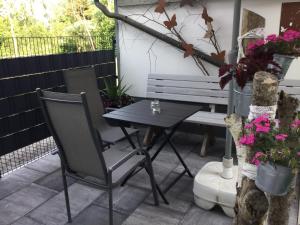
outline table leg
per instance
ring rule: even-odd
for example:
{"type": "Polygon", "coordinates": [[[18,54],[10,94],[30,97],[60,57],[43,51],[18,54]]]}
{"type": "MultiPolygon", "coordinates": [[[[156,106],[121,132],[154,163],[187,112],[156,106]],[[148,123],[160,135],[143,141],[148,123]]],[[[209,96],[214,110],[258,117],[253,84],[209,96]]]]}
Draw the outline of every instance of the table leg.
{"type": "Polygon", "coordinates": [[[136,149],[136,147],[131,138],[124,126],[120,126],[120,127],[127,139],[131,145],[133,149],[136,149]]]}
{"type": "MultiPolygon", "coordinates": [[[[176,130],[179,125],[176,125],[171,131],[165,138],[165,139],[161,145],[156,151],[155,153],[151,158],[152,161],[155,160],[155,159],[160,152],[168,142],[171,137],[172,137],[176,130]]],[[[165,131],[163,131],[163,134],[165,134],[165,131]]],[[[153,143],[152,147],[154,145],[153,143]]]]}
{"type": "MultiPolygon", "coordinates": [[[[193,177],[193,176],[189,169],[182,158],[172,142],[170,141],[172,140],[168,139],[168,142],[171,147],[175,153],[178,158],[185,169],[185,170],[192,179],[193,177]]],[[[167,135],[165,132],[163,133],[166,135],[167,135]]]]}

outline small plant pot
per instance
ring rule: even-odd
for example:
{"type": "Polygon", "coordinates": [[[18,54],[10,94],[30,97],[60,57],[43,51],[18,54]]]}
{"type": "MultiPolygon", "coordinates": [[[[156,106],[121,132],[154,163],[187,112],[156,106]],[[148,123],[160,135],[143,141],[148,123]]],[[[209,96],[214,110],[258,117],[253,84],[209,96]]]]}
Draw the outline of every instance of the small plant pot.
{"type": "Polygon", "coordinates": [[[283,80],[286,75],[289,68],[292,62],[295,58],[294,56],[284,55],[278,54],[274,54],[273,56],[273,60],[278,63],[281,67],[281,72],[278,77],[279,80],[283,80]]]}
{"type": "Polygon", "coordinates": [[[252,98],[253,86],[252,82],[248,82],[242,90],[237,84],[235,84],[234,93],[234,99],[235,113],[239,115],[247,118],[250,110],[249,106],[251,105],[252,98]]]}
{"type": "Polygon", "coordinates": [[[267,193],[277,196],[282,196],[287,194],[290,185],[292,181],[293,176],[292,171],[290,168],[278,165],[273,165],[269,163],[261,163],[258,167],[256,180],[255,181],[256,186],[261,190],[267,193]]]}

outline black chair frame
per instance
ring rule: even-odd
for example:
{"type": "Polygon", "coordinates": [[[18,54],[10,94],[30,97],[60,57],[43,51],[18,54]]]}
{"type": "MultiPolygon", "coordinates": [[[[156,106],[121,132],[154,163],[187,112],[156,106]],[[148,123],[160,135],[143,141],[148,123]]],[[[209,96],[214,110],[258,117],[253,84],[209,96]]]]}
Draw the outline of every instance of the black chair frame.
{"type": "MultiPolygon", "coordinates": [[[[151,184],[155,205],[158,206],[159,204],[157,192],[158,185],[156,184],[154,176],[151,162],[151,158],[148,152],[143,149],[136,149],[132,151],[116,163],[107,168],[101,151],[102,147],[101,142],[101,138],[98,132],[92,127],[92,123],[88,108],[86,97],[84,92],[80,94],[82,101],[75,101],[63,100],[48,98],[44,97],[41,89],[36,89],[44,116],[49,128],[50,132],[54,139],[56,143],[58,149],[58,153],[61,160],[62,177],[63,181],[65,199],[66,203],[68,222],[71,223],[72,221],[70,206],[69,193],[68,195],[67,177],[70,177],[101,189],[108,191],[109,197],[109,224],[113,225],[113,194],[112,192],[114,187],[112,183],[112,174],[114,170],[115,170],[128,160],[135,155],[140,153],[146,156],[145,158],[135,169],[139,166],[144,167],[150,178],[151,184]],[[71,170],[63,148],[59,138],[56,132],[49,116],[45,100],[48,100],[56,102],[62,102],[74,104],[83,104],[89,127],[92,137],[97,148],[97,152],[103,168],[106,174],[105,179],[105,183],[103,184],[88,180],[84,177],[74,171],[71,170]]],[[[158,192],[161,192],[160,188],[158,192]]]]}

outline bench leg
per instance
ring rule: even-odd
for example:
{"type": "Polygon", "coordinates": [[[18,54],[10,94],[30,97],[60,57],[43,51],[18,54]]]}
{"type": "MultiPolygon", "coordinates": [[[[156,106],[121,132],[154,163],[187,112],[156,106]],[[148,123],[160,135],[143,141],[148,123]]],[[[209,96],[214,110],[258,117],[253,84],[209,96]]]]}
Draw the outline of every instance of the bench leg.
{"type": "Polygon", "coordinates": [[[143,145],[145,146],[149,146],[153,141],[153,139],[156,135],[157,137],[161,131],[159,128],[155,127],[148,127],[145,134],[143,141],[143,145]]]}
{"type": "Polygon", "coordinates": [[[209,134],[207,133],[205,133],[202,144],[200,154],[201,158],[202,157],[206,156],[207,149],[207,145],[209,141],[209,134]]]}
{"type": "Polygon", "coordinates": [[[208,145],[214,145],[215,141],[214,131],[212,127],[208,126],[209,127],[206,127],[207,132],[204,135],[203,142],[201,147],[200,156],[202,157],[206,156],[208,145]]]}

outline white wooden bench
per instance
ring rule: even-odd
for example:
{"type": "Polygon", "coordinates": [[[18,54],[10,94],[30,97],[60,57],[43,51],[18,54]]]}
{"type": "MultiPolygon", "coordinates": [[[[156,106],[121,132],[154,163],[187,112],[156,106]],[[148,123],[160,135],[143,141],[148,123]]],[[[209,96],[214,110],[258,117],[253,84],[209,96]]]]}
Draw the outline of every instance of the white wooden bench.
{"type": "MultiPolygon", "coordinates": [[[[219,82],[219,78],[215,76],[201,76],[181,75],[159,74],[149,74],[147,85],[147,98],[152,98],[168,100],[189,102],[198,103],[205,103],[209,105],[211,111],[200,111],[185,120],[187,122],[201,124],[206,126],[206,134],[205,132],[200,155],[203,156],[206,154],[208,143],[213,138],[211,126],[225,127],[224,117],[228,114],[224,113],[216,112],[215,107],[217,105],[223,105],[227,106],[228,102],[228,84],[223,91],[220,89],[219,82]]],[[[280,83],[280,89],[296,97],[300,100],[300,80],[286,80],[281,82],[280,83]]]]}
{"type": "Polygon", "coordinates": [[[202,76],[180,75],[154,74],[149,74],[147,86],[147,97],[150,98],[189,102],[198,103],[205,103],[209,105],[211,111],[200,111],[185,120],[187,122],[200,124],[208,126],[206,127],[206,131],[201,149],[201,156],[204,156],[206,152],[208,142],[212,140],[212,131],[211,126],[225,127],[224,119],[227,115],[224,113],[215,112],[215,105],[228,105],[228,89],[221,90],[219,84],[219,78],[214,76],[202,76]]]}

